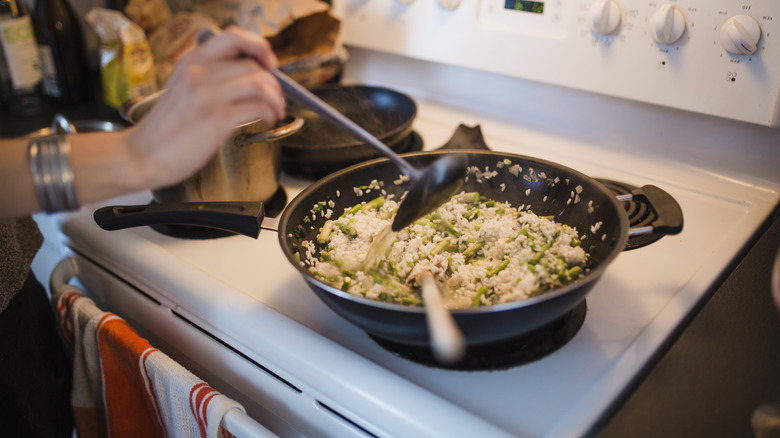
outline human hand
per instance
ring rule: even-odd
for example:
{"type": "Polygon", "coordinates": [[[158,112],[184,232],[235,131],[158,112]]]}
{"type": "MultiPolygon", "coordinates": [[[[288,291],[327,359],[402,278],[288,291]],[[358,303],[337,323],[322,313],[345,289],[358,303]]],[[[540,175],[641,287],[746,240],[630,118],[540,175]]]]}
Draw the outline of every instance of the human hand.
{"type": "Polygon", "coordinates": [[[167,83],[167,87],[148,114],[128,133],[127,142],[130,154],[138,163],[147,187],[154,188],[174,184],[191,175],[206,163],[236,126],[259,119],[273,123],[285,116],[285,101],[279,84],[265,68],[276,67],[277,61],[267,41],[257,34],[234,27],[229,28],[187,53],[180,59],[167,83]]]}

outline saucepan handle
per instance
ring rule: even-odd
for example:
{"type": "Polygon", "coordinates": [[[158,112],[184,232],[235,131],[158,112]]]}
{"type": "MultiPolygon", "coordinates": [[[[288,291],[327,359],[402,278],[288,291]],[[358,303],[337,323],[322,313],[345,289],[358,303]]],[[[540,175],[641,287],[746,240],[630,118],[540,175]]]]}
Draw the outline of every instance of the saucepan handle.
{"type": "Polygon", "coordinates": [[[652,185],[646,185],[640,188],[634,189],[630,195],[618,196],[618,200],[625,201],[633,199],[643,199],[649,207],[653,209],[656,214],[656,218],[648,226],[635,228],[631,228],[628,233],[629,236],[645,234],[650,233],[671,235],[681,233],[683,226],[683,215],[682,210],[679,204],[670,194],[656,186],[652,185]]]}
{"type": "Polygon", "coordinates": [[[141,226],[168,224],[209,227],[258,238],[265,211],[263,202],[184,202],[166,204],[153,203],[145,205],[115,206],[104,207],[95,211],[93,215],[94,219],[99,226],[106,230],[116,230],[141,226]]]}
{"type": "Polygon", "coordinates": [[[241,144],[248,143],[279,140],[291,135],[300,130],[303,125],[304,121],[302,118],[292,115],[287,115],[285,118],[279,121],[272,127],[266,130],[252,134],[243,134],[236,140],[241,142],[241,144]]]}

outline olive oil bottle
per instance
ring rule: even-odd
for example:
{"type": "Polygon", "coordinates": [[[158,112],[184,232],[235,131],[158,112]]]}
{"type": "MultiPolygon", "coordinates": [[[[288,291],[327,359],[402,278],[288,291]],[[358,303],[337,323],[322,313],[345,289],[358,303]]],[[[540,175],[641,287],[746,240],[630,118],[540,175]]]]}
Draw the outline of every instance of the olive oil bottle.
{"type": "Polygon", "coordinates": [[[27,11],[23,0],[0,0],[0,49],[3,60],[4,73],[0,75],[3,94],[11,111],[23,116],[39,114],[43,108],[41,67],[31,18],[27,11]]]}

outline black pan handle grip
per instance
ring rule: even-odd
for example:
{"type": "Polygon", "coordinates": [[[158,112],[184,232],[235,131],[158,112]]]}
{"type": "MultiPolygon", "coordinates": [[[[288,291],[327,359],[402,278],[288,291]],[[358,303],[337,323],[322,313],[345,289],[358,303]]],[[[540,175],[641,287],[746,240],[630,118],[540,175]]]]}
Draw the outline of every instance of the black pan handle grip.
{"type": "Polygon", "coordinates": [[[683,215],[682,210],[679,204],[670,194],[658,187],[653,185],[646,185],[631,192],[634,198],[643,198],[656,213],[656,218],[651,224],[653,233],[671,235],[681,233],[683,226],[683,215]]]}
{"type": "Polygon", "coordinates": [[[196,226],[219,229],[244,235],[254,238],[259,237],[260,227],[265,215],[265,210],[262,202],[184,202],[165,204],[152,203],[147,205],[113,206],[104,207],[95,211],[93,215],[95,221],[103,230],[116,230],[141,226],[168,224],[196,226]]]}

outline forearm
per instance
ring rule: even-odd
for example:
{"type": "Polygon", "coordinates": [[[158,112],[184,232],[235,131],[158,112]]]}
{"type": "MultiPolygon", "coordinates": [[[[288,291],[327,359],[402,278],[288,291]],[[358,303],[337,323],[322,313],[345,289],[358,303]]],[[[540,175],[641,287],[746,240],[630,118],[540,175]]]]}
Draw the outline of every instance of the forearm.
{"type": "Polygon", "coordinates": [[[40,205],[36,196],[30,171],[28,156],[28,141],[23,139],[16,139],[12,140],[4,140],[0,148],[0,206],[0,219],[2,220],[25,215],[40,209],[40,205]]]}
{"type": "MultiPolygon", "coordinates": [[[[120,132],[104,133],[100,132],[66,137],[71,144],[71,163],[74,175],[74,187],[78,201],[83,204],[97,201],[143,189],[144,176],[140,174],[141,163],[132,156],[126,144],[126,133],[120,132]]],[[[29,140],[25,139],[4,140],[0,150],[0,206],[0,220],[26,215],[40,211],[42,207],[36,193],[30,168],[28,148],[29,140]]]]}

